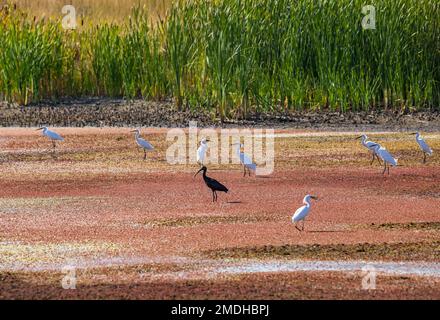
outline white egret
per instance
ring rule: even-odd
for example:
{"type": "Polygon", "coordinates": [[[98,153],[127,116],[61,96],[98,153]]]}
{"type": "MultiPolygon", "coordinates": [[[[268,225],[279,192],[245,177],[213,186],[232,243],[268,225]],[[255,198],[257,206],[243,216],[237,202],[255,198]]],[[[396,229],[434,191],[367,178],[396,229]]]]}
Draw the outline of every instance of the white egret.
{"type": "Polygon", "coordinates": [[[303,202],[304,205],[297,209],[293,216],[292,217],[292,223],[296,224],[295,225],[295,228],[299,230],[300,231],[304,231],[304,227],[305,219],[308,215],[310,211],[311,205],[311,199],[317,200],[318,199],[316,196],[310,195],[309,194],[304,197],[303,202]],[[302,221],[302,227],[301,230],[298,226],[299,221],[302,221]]]}
{"type": "Polygon", "coordinates": [[[251,170],[254,171],[256,170],[256,164],[252,162],[252,159],[243,152],[241,152],[241,148],[245,147],[244,146],[243,144],[239,143],[235,143],[231,145],[234,146],[236,146],[236,154],[244,168],[244,172],[243,177],[246,176],[246,169],[248,170],[248,174],[250,177],[251,171],[251,170]]]}
{"type": "Polygon", "coordinates": [[[48,130],[48,128],[46,127],[42,127],[35,130],[39,131],[37,130],[42,130],[43,135],[50,139],[52,141],[53,147],[53,151],[55,151],[56,147],[56,141],[64,141],[64,138],[57,133],[53,131],[48,130]]]}
{"type": "Polygon", "coordinates": [[[135,140],[138,146],[144,150],[144,158],[142,159],[146,160],[147,154],[147,150],[153,150],[154,148],[149,142],[144,139],[140,137],[140,130],[138,129],[137,129],[130,131],[135,133],[135,140]]]}
{"type": "Polygon", "coordinates": [[[381,163],[380,159],[379,157],[375,151],[375,146],[380,145],[372,141],[369,141],[367,135],[364,134],[360,136],[355,139],[361,139],[361,141],[362,145],[368,149],[372,154],[372,160],[370,164],[371,165],[372,165],[376,157],[380,165],[381,163]]]}
{"type": "Polygon", "coordinates": [[[384,175],[387,169],[389,175],[389,165],[396,166],[397,166],[397,164],[398,160],[393,157],[385,148],[380,146],[381,145],[374,146],[376,154],[384,161],[384,169],[383,173],[384,175]]]}
{"type": "Polygon", "coordinates": [[[208,147],[209,138],[203,138],[200,143],[200,145],[198,149],[197,150],[197,163],[198,163],[202,166],[204,165],[204,161],[208,147]]]}
{"type": "Polygon", "coordinates": [[[433,151],[432,150],[424,140],[421,136],[419,132],[417,132],[412,134],[416,135],[416,141],[419,145],[423,153],[424,158],[423,159],[423,163],[426,163],[426,157],[427,153],[430,157],[431,156],[433,151]]]}

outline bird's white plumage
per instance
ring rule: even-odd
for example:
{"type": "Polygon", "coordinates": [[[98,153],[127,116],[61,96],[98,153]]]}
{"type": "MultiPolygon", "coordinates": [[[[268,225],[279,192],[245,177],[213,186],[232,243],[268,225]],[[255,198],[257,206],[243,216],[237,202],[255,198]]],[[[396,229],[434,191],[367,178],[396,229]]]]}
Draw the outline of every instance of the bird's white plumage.
{"type": "Polygon", "coordinates": [[[361,141],[362,145],[368,149],[373,152],[375,152],[375,146],[378,145],[378,144],[372,141],[369,141],[367,136],[364,133],[361,137],[361,141]]]}
{"type": "Polygon", "coordinates": [[[236,146],[236,152],[237,156],[240,160],[241,163],[249,169],[255,171],[256,169],[256,164],[252,162],[252,159],[243,152],[241,152],[241,148],[245,145],[237,143],[236,146]]]}
{"type": "Polygon", "coordinates": [[[378,145],[374,147],[376,149],[374,149],[376,153],[383,161],[388,163],[392,165],[393,166],[397,166],[397,164],[398,160],[393,157],[385,148],[379,145],[378,145]]]}
{"type": "Polygon", "coordinates": [[[203,138],[200,143],[200,145],[198,149],[197,150],[197,162],[201,164],[203,164],[205,159],[206,154],[208,147],[207,141],[206,138],[203,138]]]}
{"type": "Polygon", "coordinates": [[[144,139],[140,137],[140,132],[139,130],[135,130],[135,140],[139,147],[140,147],[145,150],[153,150],[154,148],[149,142],[144,139]]]}
{"type": "Polygon", "coordinates": [[[53,131],[48,130],[47,126],[42,128],[43,135],[47,137],[52,140],[60,141],[64,141],[64,138],[57,133],[53,131]]]}
{"type": "Polygon", "coordinates": [[[306,218],[310,211],[310,207],[311,207],[310,201],[312,197],[311,195],[306,195],[303,200],[303,203],[304,205],[297,209],[292,217],[292,222],[296,223],[297,222],[302,220],[306,218]]]}
{"type": "Polygon", "coordinates": [[[149,150],[153,150],[154,148],[149,142],[144,139],[140,138],[137,138],[136,141],[138,145],[142,148],[149,150]]]}
{"type": "Polygon", "coordinates": [[[421,136],[420,133],[417,132],[416,135],[416,141],[422,150],[422,151],[431,156],[432,154],[432,150],[424,140],[421,136]]]}
{"type": "Polygon", "coordinates": [[[303,220],[308,214],[310,210],[310,205],[305,205],[297,209],[292,218],[292,222],[297,222],[303,220]]]}

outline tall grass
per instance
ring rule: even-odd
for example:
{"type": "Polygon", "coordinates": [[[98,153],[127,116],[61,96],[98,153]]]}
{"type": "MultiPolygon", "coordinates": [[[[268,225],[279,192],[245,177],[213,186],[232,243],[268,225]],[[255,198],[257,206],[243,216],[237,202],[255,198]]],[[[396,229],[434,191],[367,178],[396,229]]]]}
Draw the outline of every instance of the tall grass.
{"type": "Polygon", "coordinates": [[[3,9],[0,15],[0,92],[5,99],[26,104],[44,98],[88,95],[138,97],[149,99],[173,98],[179,110],[185,107],[213,109],[221,119],[232,117],[245,117],[251,111],[332,110],[342,111],[387,108],[406,110],[431,108],[440,110],[440,2],[428,0],[375,0],[376,14],[376,30],[365,30],[361,28],[363,0],[213,0],[177,0],[162,19],[151,20],[146,9],[136,7],[125,23],[103,23],[95,25],[85,20],[84,26],[74,31],[64,31],[57,20],[35,21],[17,10],[3,9]]]}

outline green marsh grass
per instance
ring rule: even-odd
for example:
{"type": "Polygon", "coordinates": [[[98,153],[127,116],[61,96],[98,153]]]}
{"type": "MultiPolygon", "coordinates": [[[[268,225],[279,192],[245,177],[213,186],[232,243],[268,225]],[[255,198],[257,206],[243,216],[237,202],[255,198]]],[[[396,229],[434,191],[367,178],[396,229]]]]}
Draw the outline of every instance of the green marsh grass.
{"type": "Polygon", "coordinates": [[[296,110],[325,110],[349,111],[379,109],[407,110],[440,109],[440,2],[428,0],[376,0],[372,3],[376,8],[376,30],[364,30],[361,25],[363,0],[328,0],[177,0],[164,15],[152,19],[145,8],[136,7],[124,22],[94,24],[85,19],[77,30],[66,31],[62,29],[60,20],[39,20],[11,7],[2,9],[0,16],[0,96],[6,100],[26,104],[44,99],[56,99],[62,96],[79,96],[88,95],[153,99],[173,98],[177,108],[201,108],[211,110],[221,118],[242,117],[253,111],[282,112],[296,110]]]}

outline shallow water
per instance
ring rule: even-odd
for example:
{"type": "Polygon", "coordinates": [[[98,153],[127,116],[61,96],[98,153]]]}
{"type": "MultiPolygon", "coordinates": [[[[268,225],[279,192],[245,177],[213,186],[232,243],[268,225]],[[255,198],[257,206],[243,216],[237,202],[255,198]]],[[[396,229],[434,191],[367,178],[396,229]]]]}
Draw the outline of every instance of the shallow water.
{"type": "Polygon", "coordinates": [[[28,262],[18,261],[5,263],[0,260],[0,272],[4,271],[8,272],[19,271],[30,272],[53,271],[59,271],[66,267],[73,267],[76,269],[83,269],[104,268],[132,266],[154,264],[186,264],[192,261],[185,257],[175,256],[160,257],[138,256],[129,256],[109,257],[105,256],[90,258],[73,256],[57,259],[60,261],[50,262],[45,260],[28,262]]]}
{"type": "Polygon", "coordinates": [[[4,261],[0,262],[0,271],[57,271],[66,266],[72,266],[79,269],[88,269],[104,267],[119,267],[149,264],[171,264],[184,266],[185,272],[172,273],[166,272],[167,276],[174,278],[210,278],[223,275],[266,273],[307,272],[349,272],[374,271],[380,274],[401,275],[431,277],[440,277],[440,262],[393,262],[371,261],[328,261],[312,260],[308,261],[300,260],[268,260],[264,261],[252,260],[243,260],[223,261],[204,259],[194,259],[189,257],[177,256],[152,257],[144,256],[129,256],[114,257],[103,256],[87,257],[65,257],[56,261],[18,261],[6,263],[4,261]]]}
{"type": "Polygon", "coordinates": [[[212,273],[225,274],[242,274],[272,272],[311,272],[324,271],[347,272],[356,272],[364,270],[373,270],[379,273],[405,275],[410,275],[436,277],[440,277],[440,263],[422,262],[382,262],[360,261],[267,261],[263,262],[259,261],[250,261],[246,263],[240,263],[235,265],[222,267],[212,270],[212,273]]]}

